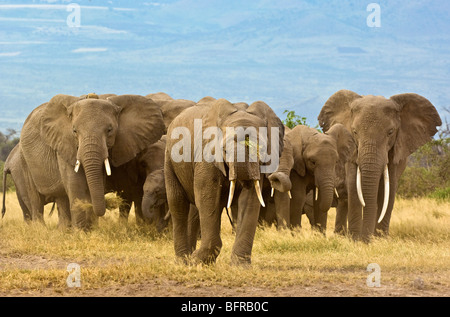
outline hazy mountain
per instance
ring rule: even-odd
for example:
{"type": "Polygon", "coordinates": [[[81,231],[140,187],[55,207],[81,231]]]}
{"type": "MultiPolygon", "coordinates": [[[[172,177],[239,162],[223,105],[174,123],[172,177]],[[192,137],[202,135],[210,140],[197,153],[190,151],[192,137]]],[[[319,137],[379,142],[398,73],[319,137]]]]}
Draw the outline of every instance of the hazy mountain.
{"type": "Polygon", "coordinates": [[[354,1],[347,3],[340,1],[234,1],[188,0],[148,2],[128,1],[76,1],[80,6],[81,27],[69,27],[66,21],[71,12],[67,11],[68,1],[49,0],[45,1],[0,1],[0,131],[11,127],[19,130],[27,114],[35,107],[58,93],[78,95],[90,92],[147,94],[151,92],[164,91],[176,98],[197,100],[207,95],[249,102],[264,100],[283,118],[283,109],[293,110],[314,125],[321,106],[331,94],[342,88],[350,89],[362,94],[391,95],[404,92],[416,92],[429,98],[440,111],[442,106],[449,106],[450,62],[450,4],[446,1],[380,1],[381,13],[381,28],[367,27],[367,1],[354,1]]]}

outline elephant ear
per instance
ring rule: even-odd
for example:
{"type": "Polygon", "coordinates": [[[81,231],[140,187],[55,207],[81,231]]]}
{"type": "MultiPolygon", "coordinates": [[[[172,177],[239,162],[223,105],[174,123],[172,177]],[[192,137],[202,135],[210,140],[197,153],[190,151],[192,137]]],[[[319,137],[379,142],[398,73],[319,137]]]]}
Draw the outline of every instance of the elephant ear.
{"type": "Polygon", "coordinates": [[[393,95],[390,99],[392,100],[400,106],[400,119],[401,121],[400,128],[397,135],[397,139],[393,149],[393,163],[396,164],[401,160],[405,159],[432,138],[437,131],[436,127],[441,125],[442,123],[441,119],[436,109],[429,100],[417,94],[411,93],[393,95]]]}
{"type": "Polygon", "coordinates": [[[196,104],[192,101],[180,99],[181,100],[168,100],[164,103],[163,104],[159,104],[160,106],[166,129],[167,129],[170,124],[180,113],[186,109],[195,105],[196,104]]]}
{"type": "Polygon", "coordinates": [[[352,152],[352,150],[356,149],[351,133],[341,124],[338,123],[332,126],[325,134],[332,136],[336,141],[337,146],[337,150],[339,157],[340,162],[346,162],[352,152]]]}
{"type": "Polygon", "coordinates": [[[41,135],[45,142],[59,154],[65,161],[74,165],[76,160],[77,142],[73,135],[73,129],[71,121],[72,109],[71,105],[82,98],[62,94],[58,94],[49,101],[43,111],[41,125],[41,135]]]}
{"type": "Polygon", "coordinates": [[[257,116],[265,121],[267,129],[268,145],[268,149],[272,149],[273,145],[270,144],[271,140],[271,135],[272,131],[271,128],[278,128],[278,142],[277,147],[278,145],[279,156],[281,156],[283,150],[284,144],[284,136],[285,132],[284,125],[277,115],[275,113],[265,102],[261,101],[256,101],[249,106],[246,111],[252,114],[257,116]]]}
{"type": "Polygon", "coordinates": [[[111,163],[117,167],[131,160],[153,143],[159,140],[165,131],[165,127],[161,112],[160,107],[150,99],[137,95],[121,95],[108,97],[107,100],[120,107],[121,109],[118,120],[118,129],[114,145],[111,149],[111,163]]]}
{"type": "Polygon", "coordinates": [[[347,129],[349,131],[351,131],[351,109],[350,104],[355,100],[363,97],[350,90],[340,90],[335,93],[327,100],[322,109],[318,117],[319,124],[324,132],[328,131],[334,124],[339,123],[343,124],[347,129]]]}

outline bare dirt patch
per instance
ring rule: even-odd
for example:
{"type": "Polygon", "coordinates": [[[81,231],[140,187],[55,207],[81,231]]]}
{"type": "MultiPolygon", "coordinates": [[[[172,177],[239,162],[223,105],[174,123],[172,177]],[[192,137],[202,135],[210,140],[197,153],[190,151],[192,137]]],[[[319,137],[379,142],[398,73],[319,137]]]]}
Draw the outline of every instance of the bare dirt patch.
{"type": "MultiPolygon", "coordinates": [[[[381,287],[368,287],[364,281],[355,284],[345,283],[334,283],[321,281],[307,284],[278,287],[257,287],[253,286],[235,287],[216,285],[203,285],[178,282],[163,278],[145,280],[139,283],[92,288],[87,289],[82,286],[78,288],[55,288],[50,286],[39,289],[14,289],[6,291],[0,291],[0,297],[19,297],[23,296],[32,297],[405,297],[409,296],[422,297],[450,297],[450,291],[445,285],[441,284],[431,276],[423,275],[412,278],[409,284],[403,285],[382,282],[381,287]]],[[[0,272],[12,268],[23,270],[48,270],[55,269],[66,270],[69,261],[64,259],[47,258],[39,255],[9,254],[0,254],[0,272]]],[[[90,263],[86,261],[80,263],[84,266],[108,264],[107,262],[90,263]]]]}

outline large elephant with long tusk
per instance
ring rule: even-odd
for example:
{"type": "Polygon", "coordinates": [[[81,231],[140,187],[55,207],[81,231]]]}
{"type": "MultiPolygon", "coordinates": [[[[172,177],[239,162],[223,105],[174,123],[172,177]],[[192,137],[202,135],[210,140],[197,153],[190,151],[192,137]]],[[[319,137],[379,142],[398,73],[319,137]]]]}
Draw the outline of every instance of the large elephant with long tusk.
{"type": "Polygon", "coordinates": [[[189,237],[188,215],[191,203],[198,208],[201,234],[201,245],[192,255],[192,260],[207,263],[214,262],[219,254],[222,246],[220,235],[221,215],[224,208],[237,204],[238,210],[236,229],[236,236],[232,251],[232,264],[250,263],[252,247],[261,205],[265,205],[261,192],[261,183],[264,173],[270,173],[276,170],[283,145],[284,125],[269,106],[263,102],[255,102],[249,106],[243,103],[234,104],[224,99],[210,99],[183,111],[170,125],[168,130],[164,171],[168,203],[172,219],[175,252],[177,257],[185,259],[190,256],[194,248],[189,237]]]}
{"type": "MultiPolygon", "coordinates": [[[[21,133],[20,150],[27,166],[31,181],[37,190],[36,196],[50,197],[56,201],[60,218],[66,218],[62,223],[71,223],[75,226],[86,229],[100,216],[104,215],[106,210],[104,194],[105,190],[105,178],[111,174],[111,165],[115,167],[122,165],[134,158],[149,146],[161,138],[165,128],[160,108],[150,99],[136,95],[99,95],[91,94],[79,97],[60,94],[33,110],[26,120],[21,133]]],[[[29,197],[34,201],[39,202],[39,197],[29,197]]],[[[32,203],[32,208],[38,208],[39,204],[32,203]]]]}
{"type": "Polygon", "coordinates": [[[325,132],[331,129],[334,124],[339,123],[343,124],[352,135],[356,146],[356,151],[347,164],[346,169],[346,177],[348,200],[338,202],[336,231],[346,231],[348,222],[348,230],[354,238],[369,242],[372,235],[380,231],[384,234],[388,234],[390,220],[399,179],[406,166],[408,156],[425,143],[437,132],[437,127],[442,123],[437,111],[430,101],[419,95],[412,93],[399,94],[392,96],[388,99],[381,96],[362,96],[348,90],[340,90],[334,94],[327,100],[318,117],[319,123],[325,132]]]}

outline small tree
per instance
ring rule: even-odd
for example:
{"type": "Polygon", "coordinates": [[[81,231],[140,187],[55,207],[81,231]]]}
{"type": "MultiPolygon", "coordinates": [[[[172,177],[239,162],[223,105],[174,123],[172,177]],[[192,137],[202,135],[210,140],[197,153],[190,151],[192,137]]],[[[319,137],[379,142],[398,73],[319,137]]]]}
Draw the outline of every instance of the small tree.
{"type": "MultiPolygon", "coordinates": [[[[306,122],[307,118],[306,117],[302,117],[299,115],[295,114],[295,111],[291,110],[292,111],[286,110],[282,114],[287,114],[285,120],[282,120],[283,124],[287,126],[287,127],[291,129],[298,125],[304,125],[310,127],[306,122]]],[[[314,127],[314,128],[318,130],[320,132],[322,132],[318,124],[314,127]]]]}

